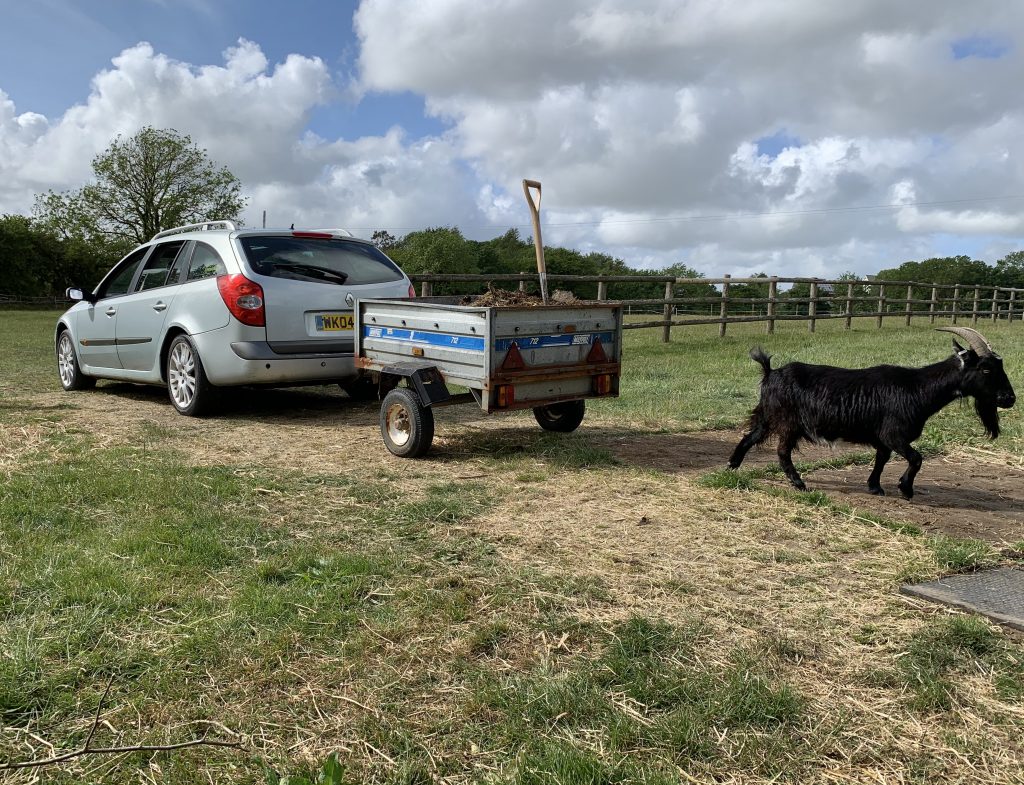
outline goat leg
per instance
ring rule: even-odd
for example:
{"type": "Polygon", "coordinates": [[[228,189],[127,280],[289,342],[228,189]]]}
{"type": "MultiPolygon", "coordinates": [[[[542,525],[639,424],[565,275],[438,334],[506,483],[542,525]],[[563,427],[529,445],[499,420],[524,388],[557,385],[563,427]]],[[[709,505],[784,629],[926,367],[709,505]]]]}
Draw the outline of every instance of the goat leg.
{"type": "Polygon", "coordinates": [[[901,477],[898,484],[900,492],[905,499],[910,500],[914,497],[913,483],[915,478],[921,467],[923,460],[922,456],[909,442],[895,447],[895,451],[907,460],[908,467],[901,477]]]}
{"type": "Polygon", "coordinates": [[[802,491],[806,490],[806,486],[800,475],[794,466],[791,455],[792,451],[801,437],[788,434],[780,438],[778,449],[778,456],[780,465],[793,486],[802,491]]]}
{"type": "Polygon", "coordinates": [[[733,452],[728,464],[729,468],[736,469],[741,465],[747,453],[752,447],[765,441],[768,436],[768,429],[758,421],[752,422],[752,429],[741,440],[733,452]]]}
{"type": "Polygon", "coordinates": [[[874,467],[868,479],[868,489],[870,493],[875,495],[884,496],[885,492],[881,486],[880,481],[883,468],[890,458],[893,451],[886,446],[876,445],[876,454],[874,467]]]}

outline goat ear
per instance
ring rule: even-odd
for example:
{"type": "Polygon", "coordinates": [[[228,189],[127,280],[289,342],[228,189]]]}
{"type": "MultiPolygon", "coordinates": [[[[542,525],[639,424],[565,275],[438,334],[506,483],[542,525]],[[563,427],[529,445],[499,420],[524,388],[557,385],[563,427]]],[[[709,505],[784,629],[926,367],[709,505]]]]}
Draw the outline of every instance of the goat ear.
{"type": "Polygon", "coordinates": [[[953,348],[955,353],[960,353],[964,351],[964,347],[963,347],[957,342],[955,338],[952,341],[953,348]]]}

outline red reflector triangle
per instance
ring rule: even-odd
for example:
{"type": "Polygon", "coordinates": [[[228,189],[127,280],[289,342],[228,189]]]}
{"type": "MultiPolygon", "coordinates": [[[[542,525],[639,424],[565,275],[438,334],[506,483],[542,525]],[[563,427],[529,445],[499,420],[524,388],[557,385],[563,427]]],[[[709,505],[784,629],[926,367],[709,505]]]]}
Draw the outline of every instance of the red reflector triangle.
{"type": "Polygon", "coordinates": [[[607,356],[603,348],[600,338],[595,338],[595,341],[586,358],[587,363],[601,364],[609,362],[607,356]]]}
{"type": "Polygon", "coordinates": [[[520,370],[525,368],[526,364],[522,356],[516,343],[514,341],[508,350],[505,358],[501,366],[502,370],[510,371],[511,370],[520,370]]]}

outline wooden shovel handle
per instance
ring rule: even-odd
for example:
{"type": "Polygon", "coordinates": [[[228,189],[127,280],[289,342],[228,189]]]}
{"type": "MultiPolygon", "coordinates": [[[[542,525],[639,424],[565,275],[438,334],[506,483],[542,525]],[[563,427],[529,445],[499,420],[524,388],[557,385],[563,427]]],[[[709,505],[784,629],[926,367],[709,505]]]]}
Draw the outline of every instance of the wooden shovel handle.
{"type": "Polygon", "coordinates": [[[523,185],[524,193],[533,216],[535,220],[539,218],[539,210],[541,202],[542,190],[541,182],[535,180],[523,179],[523,185]],[[531,188],[535,188],[537,192],[537,197],[535,202],[530,191],[531,188]]]}

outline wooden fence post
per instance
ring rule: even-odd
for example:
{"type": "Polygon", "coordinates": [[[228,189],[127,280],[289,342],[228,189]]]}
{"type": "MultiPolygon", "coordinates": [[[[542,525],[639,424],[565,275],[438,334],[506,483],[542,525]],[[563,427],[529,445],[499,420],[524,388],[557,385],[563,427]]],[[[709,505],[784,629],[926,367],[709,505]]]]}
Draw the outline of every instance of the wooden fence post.
{"type": "Polygon", "coordinates": [[[607,282],[602,280],[598,282],[597,297],[597,301],[602,301],[607,299],[607,282]]]}
{"type": "Polygon", "coordinates": [[[816,280],[812,280],[810,287],[808,309],[808,318],[809,316],[808,326],[809,332],[813,333],[815,331],[818,293],[818,284],[816,280]]]}
{"type": "Polygon", "coordinates": [[[432,282],[426,280],[421,282],[421,297],[432,297],[432,282]]]}
{"type": "Polygon", "coordinates": [[[980,287],[976,286],[974,290],[972,313],[972,326],[977,326],[979,315],[980,291],[980,287]]]}
{"type": "Polygon", "coordinates": [[[663,316],[665,323],[663,330],[663,342],[669,342],[671,333],[672,305],[668,301],[673,298],[674,290],[674,281],[668,281],[665,285],[665,298],[666,302],[663,311],[663,316]]]}
{"type": "Polygon", "coordinates": [[[991,312],[991,319],[994,324],[998,318],[999,288],[994,286],[993,290],[991,312]]]}
{"type": "Polygon", "coordinates": [[[883,323],[883,318],[885,311],[886,302],[885,295],[885,288],[884,284],[879,284],[879,297],[877,306],[878,310],[876,327],[881,330],[883,323]]]}
{"type": "Polygon", "coordinates": [[[728,306],[729,278],[732,277],[728,274],[724,274],[720,312],[719,337],[724,337],[726,333],[728,306]]]}
{"type": "Polygon", "coordinates": [[[852,282],[848,284],[846,301],[845,306],[845,330],[851,330],[853,307],[853,299],[854,285],[852,282]]]}
{"type": "Polygon", "coordinates": [[[913,286],[908,284],[907,291],[907,301],[905,307],[905,323],[907,327],[911,326],[912,314],[912,306],[911,301],[913,298],[913,286]]]}
{"type": "Polygon", "coordinates": [[[1009,296],[1008,303],[1007,319],[1008,323],[1012,323],[1013,319],[1014,308],[1016,289],[1012,289],[1009,296]]]}
{"type": "Polygon", "coordinates": [[[938,288],[933,284],[931,295],[931,301],[929,306],[930,320],[931,325],[935,323],[935,314],[937,302],[937,296],[938,288]]]}
{"type": "Polygon", "coordinates": [[[772,276],[769,282],[769,288],[767,312],[768,320],[766,324],[767,335],[775,334],[775,320],[777,297],[777,291],[778,277],[772,276]]]}
{"type": "Polygon", "coordinates": [[[956,284],[954,287],[954,291],[952,307],[952,324],[956,326],[959,313],[960,285],[956,284]]]}

